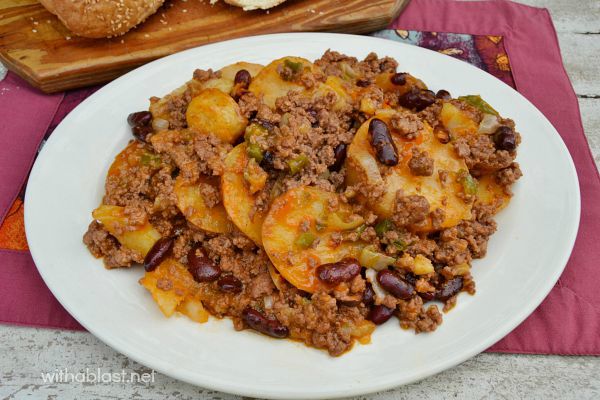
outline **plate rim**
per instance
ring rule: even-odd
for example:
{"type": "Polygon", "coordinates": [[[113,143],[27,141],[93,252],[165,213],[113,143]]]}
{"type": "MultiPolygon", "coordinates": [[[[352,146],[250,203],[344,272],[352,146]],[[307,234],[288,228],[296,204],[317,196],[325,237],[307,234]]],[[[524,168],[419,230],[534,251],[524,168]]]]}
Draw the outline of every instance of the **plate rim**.
{"type": "MultiPolygon", "coordinates": [[[[111,348],[140,363],[166,375],[190,384],[237,395],[271,398],[284,398],[295,399],[338,398],[365,394],[389,389],[421,380],[457,365],[485,350],[512,331],[534,312],[548,295],[562,274],[571,255],[579,229],[581,214],[581,198],[579,180],[573,159],[564,141],[556,129],[540,110],[521,94],[498,79],[531,106],[545,122],[549,124],[556,135],[562,152],[567,156],[569,172],[573,177],[574,186],[577,190],[573,194],[576,208],[572,211],[575,217],[569,231],[564,236],[569,242],[568,251],[564,252],[558,264],[562,265],[528,301],[529,306],[521,309],[493,335],[490,335],[467,351],[460,352],[429,369],[423,374],[414,374],[408,378],[391,378],[377,384],[361,385],[357,388],[338,390],[331,392],[326,391],[302,393],[277,390],[250,388],[246,385],[236,385],[235,382],[208,378],[200,383],[182,371],[172,371],[159,359],[141,361],[136,354],[131,352],[117,340],[104,332],[96,330],[94,324],[77,317],[72,313],[71,308],[63,299],[61,293],[44,270],[39,268],[41,258],[32,245],[30,252],[36,266],[44,282],[58,301],[85,329],[111,348]]],[[[133,74],[141,73],[147,69],[155,68],[155,64],[167,62],[202,49],[239,44],[244,45],[255,40],[271,39],[278,40],[289,38],[309,38],[329,36],[333,40],[337,37],[358,38],[369,41],[383,41],[389,43],[389,39],[377,37],[335,33],[303,32],[299,33],[282,33],[251,36],[214,43],[193,48],[164,57],[141,66],[105,85],[87,98],[67,115],[56,128],[57,129],[82,106],[118,86],[133,74]]],[[[25,195],[25,231],[28,239],[35,223],[28,217],[32,202],[30,197],[29,182],[39,174],[39,166],[45,158],[48,147],[52,145],[55,135],[51,135],[39,153],[29,175],[25,195]]],[[[470,64],[454,58],[450,58],[451,62],[463,63],[467,69],[471,68],[497,79],[490,74],[470,64]]],[[[409,44],[393,42],[399,46],[415,47],[423,51],[437,52],[409,44]]]]}

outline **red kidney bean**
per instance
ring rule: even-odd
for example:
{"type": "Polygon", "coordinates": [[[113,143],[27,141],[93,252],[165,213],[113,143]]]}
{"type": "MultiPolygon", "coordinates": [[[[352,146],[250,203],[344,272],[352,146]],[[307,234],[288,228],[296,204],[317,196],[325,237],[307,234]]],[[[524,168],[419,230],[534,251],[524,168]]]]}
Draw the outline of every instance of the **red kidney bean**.
{"type": "Polygon", "coordinates": [[[497,149],[511,151],[515,150],[517,146],[515,133],[512,129],[506,126],[500,126],[493,135],[494,142],[497,149]]]}
{"type": "Polygon", "coordinates": [[[239,279],[232,275],[226,275],[220,277],[217,282],[217,285],[221,291],[229,293],[238,293],[242,292],[243,288],[243,284],[239,279]]]}
{"type": "Polygon", "coordinates": [[[244,69],[240,69],[236,74],[234,78],[234,85],[232,90],[231,95],[236,101],[246,92],[251,82],[252,78],[249,72],[244,69]]]}
{"type": "Polygon", "coordinates": [[[200,245],[192,247],[187,257],[188,261],[188,267],[192,275],[197,282],[211,282],[216,280],[220,277],[221,273],[220,267],[207,257],[206,253],[200,245]]]}
{"type": "Polygon", "coordinates": [[[153,129],[152,126],[148,125],[149,126],[141,125],[137,125],[131,128],[133,136],[143,142],[146,142],[147,136],[152,133],[153,133],[153,129]]]}
{"type": "Polygon", "coordinates": [[[144,266],[145,270],[149,272],[155,270],[158,265],[166,258],[168,254],[171,250],[174,242],[173,238],[168,237],[157,240],[146,255],[144,259],[144,266]]]}
{"type": "Polygon", "coordinates": [[[242,318],[246,325],[252,329],[269,336],[276,338],[287,338],[289,335],[289,329],[274,318],[269,318],[260,312],[250,307],[246,307],[242,312],[242,318]]]}
{"type": "Polygon", "coordinates": [[[383,305],[374,305],[369,311],[367,315],[366,319],[372,322],[377,325],[380,325],[388,321],[393,315],[394,309],[389,308],[383,305]]]}
{"type": "Polygon", "coordinates": [[[405,85],[406,83],[406,78],[407,74],[405,73],[395,73],[395,74],[391,76],[390,81],[391,79],[392,84],[399,86],[405,85]]]}
{"type": "Polygon", "coordinates": [[[397,165],[399,161],[397,150],[389,132],[387,125],[381,120],[377,118],[373,118],[369,125],[370,142],[375,150],[378,160],[383,164],[389,166],[397,165]]]}
{"type": "Polygon", "coordinates": [[[267,131],[272,132],[274,128],[274,125],[270,122],[266,120],[260,119],[261,120],[257,120],[258,124],[260,125],[267,130],[267,131]]]}
{"type": "Polygon", "coordinates": [[[365,79],[361,78],[356,81],[356,86],[361,87],[367,87],[371,85],[371,80],[367,79],[365,79]]]}
{"type": "Polygon", "coordinates": [[[438,91],[435,96],[436,98],[445,100],[449,100],[452,98],[450,93],[447,91],[443,89],[442,89],[438,91]]]}
{"type": "Polygon", "coordinates": [[[274,160],[275,156],[274,156],[273,152],[272,152],[268,150],[263,153],[263,158],[260,163],[261,168],[262,168],[267,171],[274,171],[275,169],[274,164],[274,160]]]}
{"type": "Polygon", "coordinates": [[[346,158],[347,152],[347,144],[343,143],[340,143],[335,147],[334,152],[335,160],[334,162],[329,168],[330,171],[339,171],[343,165],[346,158]]]}
{"type": "Polygon", "coordinates": [[[447,281],[443,284],[441,288],[436,291],[435,296],[436,300],[445,301],[459,293],[463,286],[463,279],[460,275],[447,281]]]}
{"type": "Polygon", "coordinates": [[[409,272],[408,272],[403,276],[403,280],[410,284],[410,285],[414,287],[415,286],[418,279],[413,273],[409,272]]]}
{"type": "Polygon", "coordinates": [[[152,114],[148,111],[141,111],[139,112],[135,112],[128,115],[127,120],[128,124],[132,127],[137,126],[149,126],[152,120],[152,114]]]}
{"type": "Polygon", "coordinates": [[[434,300],[435,296],[435,293],[433,292],[422,292],[424,293],[419,292],[418,294],[423,300],[424,301],[429,301],[434,300]]]}
{"type": "Polygon", "coordinates": [[[374,302],[375,294],[371,284],[367,281],[365,289],[363,293],[362,300],[363,304],[368,305],[372,305],[374,302]]]}
{"type": "Polygon", "coordinates": [[[398,101],[400,105],[406,108],[414,110],[418,112],[424,109],[434,103],[436,99],[435,95],[432,91],[413,88],[412,90],[406,93],[400,97],[398,101]]]}
{"type": "Polygon", "coordinates": [[[434,135],[440,143],[445,144],[449,143],[451,139],[450,133],[444,128],[438,127],[434,130],[434,135]]]}
{"type": "Polygon", "coordinates": [[[395,273],[389,270],[385,269],[378,272],[377,279],[380,285],[387,291],[395,297],[401,299],[406,300],[411,298],[415,293],[414,287],[407,282],[402,279],[395,273]]]}
{"type": "Polygon", "coordinates": [[[337,262],[320,265],[316,270],[317,277],[323,282],[331,285],[335,285],[352,280],[355,277],[360,274],[361,267],[358,261],[352,258],[347,258],[337,262]]]}
{"type": "Polygon", "coordinates": [[[234,79],[234,85],[239,85],[240,88],[246,89],[248,88],[250,84],[252,79],[251,75],[248,70],[242,69],[238,71],[237,72],[234,79]]]}

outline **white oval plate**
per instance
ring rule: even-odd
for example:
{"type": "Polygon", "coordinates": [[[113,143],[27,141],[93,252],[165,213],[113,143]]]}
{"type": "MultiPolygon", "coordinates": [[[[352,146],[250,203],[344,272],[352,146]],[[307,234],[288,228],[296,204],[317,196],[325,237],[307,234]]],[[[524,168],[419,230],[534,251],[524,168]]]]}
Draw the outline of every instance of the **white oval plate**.
{"type": "Polygon", "coordinates": [[[464,62],[428,50],[383,39],[360,36],[304,33],[260,36],[229,41],[196,48],[152,62],[106,85],[71,112],[52,134],[35,163],[26,192],[25,219],[28,242],[39,272],[60,303],[89,331],[116,350],[149,367],[176,378],[208,388],[243,395],[274,398],[328,398],[364,394],[419,380],[455,365],[486,349],[511,331],[537,307],[557,281],[570,255],[579,223],[580,197],[576,172],[567,149],[555,129],[533,105],[513,89],[488,74],[464,62]],[[132,137],[125,121],[128,113],[148,108],[148,97],[164,95],[190,78],[195,68],[215,69],[240,60],[262,63],[290,54],[316,60],[328,47],[361,58],[371,51],[397,58],[401,69],[422,78],[434,90],[445,88],[455,95],[480,94],[503,115],[514,119],[524,139],[517,156],[525,175],[515,186],[515,196],[509,207],[498,216],[498,231],[491,239],[487,257],[474,263],[477,295],[461,294],[456,308],[444,316],[444,322],[435,333],[419,335],[400,329],[395,319],[376,330],[370,345],[358,345],[346,355],[336,358],[292,341],[278,341],[247,331],[235,332],[229,320],[197,324],[183,317],[164,318],[148,293],[137,282],[143,271],[137,268],[108,271],[86,249],[81,239],[91,220],[91,212],[101,201],[105,176],[114,157],[132,137]]]}

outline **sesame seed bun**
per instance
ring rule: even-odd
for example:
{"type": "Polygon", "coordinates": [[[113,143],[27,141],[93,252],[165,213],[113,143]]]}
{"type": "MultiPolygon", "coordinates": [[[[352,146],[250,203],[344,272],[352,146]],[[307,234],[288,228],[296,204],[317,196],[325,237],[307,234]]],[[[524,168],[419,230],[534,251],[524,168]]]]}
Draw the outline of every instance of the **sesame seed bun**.
{"type": "Polygon", "coordinates": [[[67,28],[77,35],[90,38],[97,38],[118,36],[123,34],[142,22],[151,15],[163,4],[165,0],[39,0],[43,5],[60,19],[67,28]]]}

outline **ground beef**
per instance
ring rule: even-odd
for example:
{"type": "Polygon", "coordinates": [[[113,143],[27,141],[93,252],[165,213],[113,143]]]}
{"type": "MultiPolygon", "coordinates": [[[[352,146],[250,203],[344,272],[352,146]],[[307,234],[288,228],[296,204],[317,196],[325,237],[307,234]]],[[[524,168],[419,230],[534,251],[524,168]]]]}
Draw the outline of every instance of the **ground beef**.
{"type": "Polygon", "coordinates": [[[380,58],[374,53],[370,53],[364,60],[359,62],[355,57],[349,57],[334,51],[328,50],[321,58],[315,61],[315,65],[323,71],[325,75],[342,76],[350,74],[355,74],[365,80],[368,80],[378,74],[384,72],[395,72],[398,64],[394,59],[388,57],[380,58]]]}
{"type": "Polygon", "coordinates": [[[193,74],[193,79],[197,81],[199,83],[203,83],[209,80],[214,79],[220,78],[221,74],[221,72],[219,71],[215,72],[211,69],[205,70],[200,69],[196,69],[193,74]]]}
{"type": "Polygon", "coordinates": [[[395,225],[399,227],[407,226],[421,222],[425,220],[429,214],[430,207],[429,203],[425,197],[420,195],[411,195],[405,196],[401,191],[397,194],[394,212],[391,218],[395,225]]]}
{"type": "Polygon", "coordinates": [[[464,159],[469,169],[473,175],[479,175],[483,173],[496,171],[510,166],[516,157],[516,153],[503,150],[497,150],[492,139],[489,135],[469,135],[457,138],[454,142],[454,148],[458,156],[464,159]]]}
{"type": "Polygon", "coordinates": [[[194,140],[193,145],[194,152],[198,158],[198,167],[200,172],[206,175],[222,175],[224,167],[224,160],[228,153],[233,148],[230,144],[222,142],[217,138],[211,135],[197,135],[194,140]]]}
{"type": "Polygon", "coordinates": [[[510,188],[522,175],[519,164],[514,162],[509,166],[500,170],[495,173],[495,178],[498,183],[502,186],[507,194],[512,194],[510,188]]]}
{"type": "Polygon", "coordinates": [[[241,114],[246,118],[249,119],[253,118],[256,114],[261,104],[261,100],[252,92],[244,92],[240,97],[238,101],[238,106],[239,104],[241,114]]]}
{"type": "Polygon", "coordinates": [[[393,116],[390,120],[390,125],[393,131],[397,132],[405,138],[411,140],[415,138],[418,133],[422,130],[424,126],[422,121],[415,114],[405,110],[402,110],[401,112],[393,116]]]}
{"type": "Polygon", "coordinates": [[[432,176],[434,169],[434,161],[427,152],[418,150],[418,147],[412,147],[412,156],[408,163],[409,168],[412,174],[416,176],[432,176]]]}
{"type": "MultiPolygon", "coordinates": [[[[325,288],[311,294],[301,291],[279,276],[264,250],[235,227],[228,234],[203,231],[186,219],[189,210],[179,210],[174,190],[175,180],[184,179],[187,184],[197,185],[207,207],[220,207],[222,203],[219,181],[224,169],[224,160],[233,146],[211,135],[201,135],[186,126],[185,113],[189,103],[207,81],[221,77],[219,72],[196,70],[192,81],[161,99],[153,98],[150,103],[153,116],[166,119],[171,129],[147,136],[149,143],[133,142],[145,161],[137,163],[129,160],[112,169],[106,180],[103,204],[123,207],[129,224],[112,235],[97,220],[91,223],[82,239],[94,257],[103,257],[107,268],[127,267],[144,262],[142,255],[121,245],[117,239],[123,232],[137,229],[148,221],[162,237],[175,239],[169,257],[185,265],[189,265],[188,254],[193,247],[200,245],[209,259],[220,267],[223,276],[236,278],[241,284],[241,293],[220,291],[218,282],[195,282],[194,290],[212,316],[232,318],[236,330],[249,328],[241,316],[247,306],[286,326],[291,338],[338,355],[348,351],[355,341],[354,329],[365,325],[371,304],[362,299],[368,286],[376,290],[374,303],[394,309],[401,327],[419,332],[433,332],[442,322],[442,314],[436,305],[423,304],[450,280],[463,282],[460,290],[475,294],[475,284],[469,271],[471,260],[485,256],[489,239],[496,229],[494,216],[501,204],[483,204],[472,194],[467,200],[472,207],[471,218],[448,228],[444,206],[432,209],[426,197],[419,195],[419,188],[407,195],[401,190],[397,192],[391,216],[383,219],[368,208],[382,199],[387,189],[382,181],[346,185],[346,171],[356,167],[351,159],[334,168],[336,147],[350,144],[359,127],[380,109],[396,108],[402,92],[375,84],[396,71],[397,62],[370,53],[363,61],[329,50],[316,63],[316,72],[296,72],[288,65],[279,69],[280,76],[313,90],[308,97],[300,91],[292,91],[277,99],[273,109],[251,92],[244,92],[237,100],[242,115],[251,123],[263,126],[267,134],[244,139],[259,148],[263,156],[260,167],[269,174],[264,187],[256,193],[249,218],[265,215],[273,199],[291,188],[308,185],[340,194],[339,200],[328,202],[323,214],[334,212],[342,203],[363,219],[359,227],[331,234],[329,244],[336,247],[351,243],[368,244],[375,250],[394,258],[389,268],[416,291],[407,299],[396,298],[379,286],[372,270],[364,270],[350,281],[333,288],[325,288]],[[332,92],[318,87],[330,76],[337,76],[341,85],[353,94],[342,101],[332,92]],[[416,276],[416,256],[426,257],[433,265],[433,272],[416,276]],[[300,158],[307,160],[298,171],[291,173],[289,163],[300,158]]],[[[477,178],[490,177],[510,195],[510,188],[522,174],[515,160],[516,151],[497,150],[491,135],[473,135],[449,139],[436,135],[441,145],[451,146],[468,167],[468,173],[477,178]]],[[[413,144],[430,131],[424,129],[426,122],[438,133],[443,130],[439,115],[444,101],[439,100],[419,113],[400,108],[389,122],[390,132],[408,143],[412,157],[407,161],[409,172],[416,176],[433,176],[436,166],[430,154],[413,144]]],[[[481,112],[463,101],[449,100],[477,124],[481,119],[481,112]]],[[[450,185],[455,172],[440,169],[436,176],[443,188],[450,185]]],[[[173,290],[173,280],[161,277],[156,285],[159,290],[173,290]]],[[[458,295],[454,294],[444,301],[444,313],[454,306],[458,295]]],[[[390,166],[377,165],[383,177],[394,172],[390,166]]],[[[313,224],[307,220],[297,231],[312,232],[313,224]]],[[[514,121],[500,118],[500,123],[514,130],[514,121]]],[[[309,267],[318,266],[318,260],[310,258],[309,267]]]]}
{"type": "Polygon", "coordinates": [[[96,221],[93,220],[83,238],[84,243],[95,257],[103,257],[105,266],[108,269],[124,267],[128,267],[135,263],[143,263],[143,258],[138,252],[126,248],[120,245],[118,241],[104,229],[102,225],[96,221]]]}
{"type": "Polygon", "coordinates": [[[420,296],[416,296],[407,301],[399,300],[397,315],[400,321],[400,326],[404,329],[414,329],[416,333],[434,331],[442,322],[442,317],[436,305],[432,305],[427,308],[423,308],[423,302],[420,296]]]}

